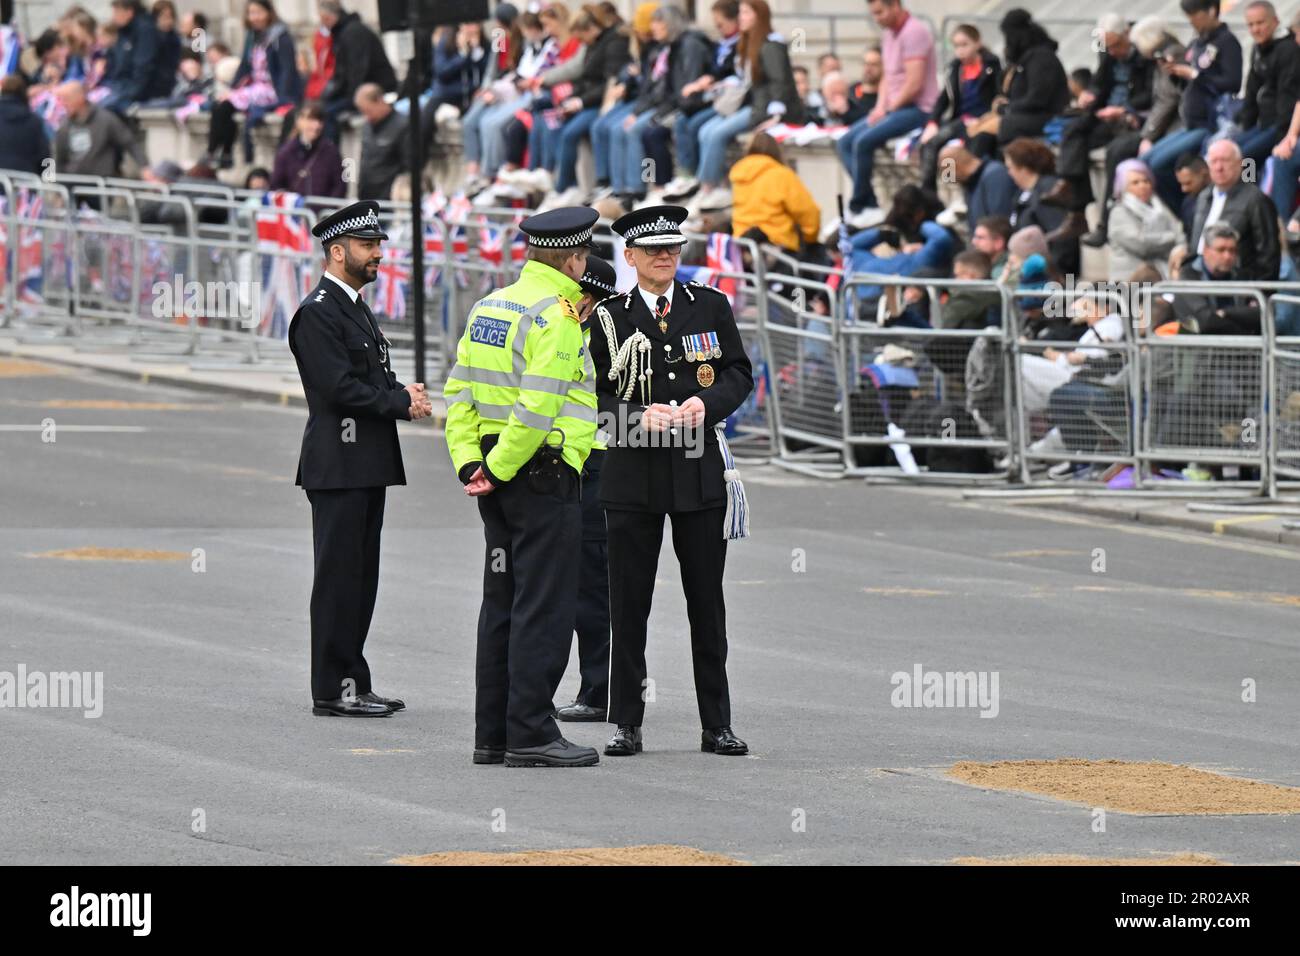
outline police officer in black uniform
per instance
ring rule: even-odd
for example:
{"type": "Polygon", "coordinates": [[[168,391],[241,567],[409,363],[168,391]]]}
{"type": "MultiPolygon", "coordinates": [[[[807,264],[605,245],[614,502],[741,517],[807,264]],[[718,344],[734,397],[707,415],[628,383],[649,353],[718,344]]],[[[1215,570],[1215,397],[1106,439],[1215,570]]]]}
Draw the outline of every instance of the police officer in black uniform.
{"type": "Polygon", "coordinates": [[[678,206],[653,206],[621,216],[611,227],[625,239],[625,258],[638,274],[638,285],[624,295],[605,300],[596,307],[591,339],[602,425],[613,432],[601,479],[601,500],[606,510],[612,630],[609,721],[618,726],[604,753],[611,756],[632,755],[642,750],[641,726],[645,709],[647,625],[666,515],[670,519],[687,605],[703,752],[744,755],[748,747],[732,733],[729,694],[725,665],[727,651],[723,578],[727,539],[743,536],[744,500],[724,441],[715,427],[741,405],[753,388],[752,368],[727,298],[715,289],[674,279],[684,239],[679,228],[688,211],[678,206]]]}
{"type": "MultiPolygon", "coordinates": [[[[577,633],[581,683],[578,694],[572,703],[558,708],[555,715],[560,721],[606,721],[608,694],[610,629],[607,541],[605,513],[600,501],[600,478],[608,438],[598,429],[596,440],[584,466],[581,494],[582,514],[582,549],[575,629],[577,633]]],[[[594,255],[588,255],[585,274],[578,280],[584,294],[577,307],[589,344],[594,305],[617,292],[617,275],[612,265],[594,255]]]]}
{"type": "Polygon", "coordinates": [[[326,267],[319,284],[298,307],[287,334],[310,410],[302,443],[296,483],[304,488],[312,506],[315,567],[310,609],[313,713],[321,716],[386,717],[405,707],[404,701],[375,694],[363,650],[375,603],[379,574],[380,538],[387,486],[406,484],[395,421],[424,418],[433,412],[423,384],[401,385],[391,370],[388,342],[359,292],[378,275],[381,240],[388,239],[377,218],[378,203],[368,201],[352,204],[321,220],[312,230],[324,247],[326,267]]]}

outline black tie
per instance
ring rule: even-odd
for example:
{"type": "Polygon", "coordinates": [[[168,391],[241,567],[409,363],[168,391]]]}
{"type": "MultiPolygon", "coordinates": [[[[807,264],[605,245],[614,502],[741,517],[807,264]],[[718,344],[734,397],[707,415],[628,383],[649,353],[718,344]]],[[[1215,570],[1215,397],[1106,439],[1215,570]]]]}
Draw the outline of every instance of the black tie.
{"type": "Polygon", "coordinates": [[[669,302],[666,296],[661,295],[657,298],[656,305],[656,315],[661,333],[666,333],[668,325],[667,320],[667,316],[669,309],[669,302]]]}
{"type": "Polygon", "coordinates": [[[359,293],[356,301],[364,313],[369,323],[377,342],[382,342],[382,335],[379,326],[375,317],[364,300],[359,293]]]}

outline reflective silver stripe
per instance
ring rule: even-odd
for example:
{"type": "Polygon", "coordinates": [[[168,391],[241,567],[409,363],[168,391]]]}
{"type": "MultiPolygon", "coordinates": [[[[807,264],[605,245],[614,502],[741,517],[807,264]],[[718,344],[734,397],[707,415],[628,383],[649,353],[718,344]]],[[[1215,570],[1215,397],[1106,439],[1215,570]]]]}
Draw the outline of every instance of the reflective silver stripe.
{"type": "Polygon", "coordinates": [[[450,378],[488,385],[508,387],[518,387],[518,378],[513,372],[462,366],[458,363],[452,370],[450,378]]]}
{"type": "Polygon", "coordinates": [[[524,313],[528,311],[528,307],[522,305],[522,304],[505,300],[495,299],[484,299],[479,302],[478,306],[497,308],[503,309],[519,313],[524,313]]]}
{"type": "Polygon", "coordinates": [[[444,400],[448,406],[459,403],[464,403],[473,404],[473,398],[471,389],[465,388],[444,400]]]}
{"type": "Polygon", "coordinates": [[[589,407],[570,402],[566,402],[562,408],[558,417],[564,417],[576,419],[580,421],[595,423],[597,419],[597,410],[589,407]]]}
{"type": "Polygon", "coordinates": [[[507,421],[512,411],[512,406],[506,405],[500,405],[474,401],[473,403],[482,418],[500,421],[507,421]]]}
{"type": "Polygon", "coordinates": [[[518,420],[526,426],[537,430],[550,431],[555,418],[532,412],[520,403],[516,403],[511,410],[518,420]]]}
{"type": "Polygon", "coordinates": [[[547,376],[525,374],[518,381],[518,388],[555,394],[566,394],[573,383],[568,380],[555,378],[547,376]]]}
{"type": "Polygon", "coordinates": [[[524,355],[524,349],[528,333],[534,321],[543,312],[559,301],[558,297],[550,296],[536,303],[523,314],[516,325],[516,329],[512,343],[513,352],[514,370],[517,375],[522,375],[526,368],[526,361],[524,355]]]}

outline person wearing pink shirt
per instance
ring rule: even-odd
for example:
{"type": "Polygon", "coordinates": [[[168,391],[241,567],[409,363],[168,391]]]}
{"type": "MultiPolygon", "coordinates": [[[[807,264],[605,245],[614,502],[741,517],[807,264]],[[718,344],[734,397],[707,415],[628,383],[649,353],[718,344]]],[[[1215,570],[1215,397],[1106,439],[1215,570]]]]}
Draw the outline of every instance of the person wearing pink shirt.
{"type": "Polygon", "coordinates": [[[877,212],[878,202],[871,183],[875,151],[890,140],[909,134],[923,125],[939,96],[934,37],[928,25],[905,10],[901,0],[869,0],[870,13],[883,31],[881,47],[884,65],[884,77],[876,105],[864,119],[858,121],[837,143],[840,158],[853,180],[853,194],[849,204],[852,225],[868,225],[877,212]]]}

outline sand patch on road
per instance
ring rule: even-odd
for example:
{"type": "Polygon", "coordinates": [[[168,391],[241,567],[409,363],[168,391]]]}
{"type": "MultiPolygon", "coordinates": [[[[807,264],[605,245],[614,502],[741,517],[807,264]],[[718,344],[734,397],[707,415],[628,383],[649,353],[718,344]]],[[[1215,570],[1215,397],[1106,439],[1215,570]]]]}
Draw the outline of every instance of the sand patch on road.
{"type": "Polygon", "coordinates": [[[1205,854],[1195,853],[1183,853],[1170,855],[1143,857],[1114,858],[1056,854],[1032,856],[991,858],[973,857],[955,858],[952,863],[959,865],[976,866],[1222,866],[1230,865],[1205,854]]]}
{"type": "Polygon", "coordinates": [[[671,845],[642,845],[629,847],[602,847],[556,850],[499,853],[487,852],[447,852],[398,857],[390,863],[413,866],[729,866],[746,865],[741,861],[719,854],[702,851],[692,847],[671,845]]]}
{"type": "Polygon", "coordinates": [[[7,357],[0,357],[0,378],[39,377],[70,374],[70,369],[50,365],[21,358],[7,357]]]}
{"type": "Polygon", "coordinates": [[[1050,760],[1004,761],[989,763],[966,761],[955,763],[946,774],[952,778],[983,788],[1035,793],[1110,810],[1135,814],[1207,815],[1232,814],[1300,814],[1300,789],[1218,774],[1181,765],[1156,762],[1068,759],[1050,760]]]}
{"type": "Polygon", "coordinates": [[[122,548],[83,547],[81,548],[56,550],[29,555],[36,558],[52,558],[66,560],[135,561],[140,562],[155,561],[179,561],[190,560],[192,555],[187,552],[122,548]]]}

